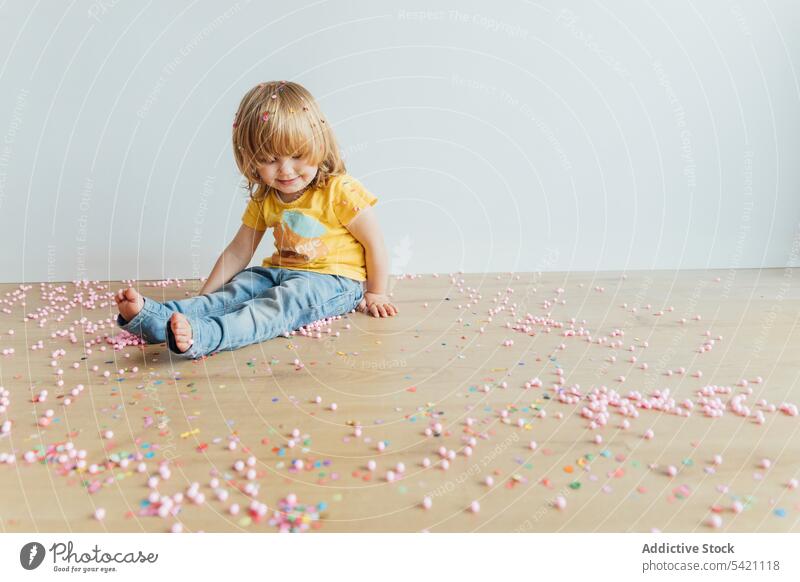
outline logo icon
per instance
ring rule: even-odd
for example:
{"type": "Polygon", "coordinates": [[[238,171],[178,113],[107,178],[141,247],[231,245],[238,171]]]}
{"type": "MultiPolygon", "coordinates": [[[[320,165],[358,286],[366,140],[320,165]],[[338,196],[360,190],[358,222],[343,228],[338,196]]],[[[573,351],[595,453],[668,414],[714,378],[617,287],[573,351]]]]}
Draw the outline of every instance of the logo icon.
{"type": "Polygon", "coordinates": [[[44,559],[46,554],[44,546],[37,542],[29,542],[23,546],[20,552],[20,562],[23,568],[27,570],[33,570],[40,566],[44,559]]]}

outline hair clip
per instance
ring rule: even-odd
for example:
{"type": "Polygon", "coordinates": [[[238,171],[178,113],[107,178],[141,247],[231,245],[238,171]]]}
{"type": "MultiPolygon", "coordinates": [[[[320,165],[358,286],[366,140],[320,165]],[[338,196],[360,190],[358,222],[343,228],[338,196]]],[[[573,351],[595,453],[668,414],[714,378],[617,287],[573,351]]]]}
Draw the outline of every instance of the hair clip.
{"type": "Polygon", "coordinates": [[[269,116],[269,112],[265,112],[262,116],[262,121],[266,122],[268,120],[269,116]]]}

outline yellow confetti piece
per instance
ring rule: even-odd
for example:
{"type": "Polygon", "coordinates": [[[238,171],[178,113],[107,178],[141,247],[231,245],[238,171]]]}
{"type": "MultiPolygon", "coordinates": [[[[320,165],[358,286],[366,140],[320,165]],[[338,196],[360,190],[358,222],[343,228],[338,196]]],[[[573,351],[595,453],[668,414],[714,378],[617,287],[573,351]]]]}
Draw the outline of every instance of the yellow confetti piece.
{"type": "Polygon", "coordinates": [[[197,428],[190,431],[179,434],[181,438],[187,438],[190,436],[195,435],[200,433],[200,430],[201,429],[197,428]]]}

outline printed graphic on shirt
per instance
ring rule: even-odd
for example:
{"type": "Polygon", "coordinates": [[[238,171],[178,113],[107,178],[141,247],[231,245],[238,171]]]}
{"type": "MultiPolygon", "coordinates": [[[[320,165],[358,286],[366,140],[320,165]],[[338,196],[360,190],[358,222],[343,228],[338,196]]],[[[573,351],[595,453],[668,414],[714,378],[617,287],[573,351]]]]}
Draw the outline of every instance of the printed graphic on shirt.
{"type": "Polygon", "coordinates": [[[317,220],[298,211],[284,211],[279,224],[273,230],[277,252],[272,257],[273,263],[277,265],[302,265],[326,256],[329,250],[321,238],[327,231],[326,227],[317,220]]]}

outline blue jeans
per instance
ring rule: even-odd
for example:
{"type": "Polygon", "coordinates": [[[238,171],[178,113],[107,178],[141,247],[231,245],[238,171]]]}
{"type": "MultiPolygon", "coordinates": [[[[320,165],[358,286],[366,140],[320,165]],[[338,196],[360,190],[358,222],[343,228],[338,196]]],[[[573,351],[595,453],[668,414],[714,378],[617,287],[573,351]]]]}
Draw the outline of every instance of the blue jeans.
{"type": "Polygon", "coordinates": [[[345,314],[356,308],[364,293],[362,282],[342,276],[279,268],[252,267],[242,271],[216,292],[191,298],[160,303],[146,297],[142,311],[128,322],[118,315],[117,324],[124,330],[143,338],[149,343],[168,343],[172,351],[181,357],[194,359],[218,351],[235,349],[272,338],[324,318],[345,314]],[[168,322],[173,312],[179,312],[186,316],[192,328],[193,343],[186,352],[178,353],[168,322]]]}

